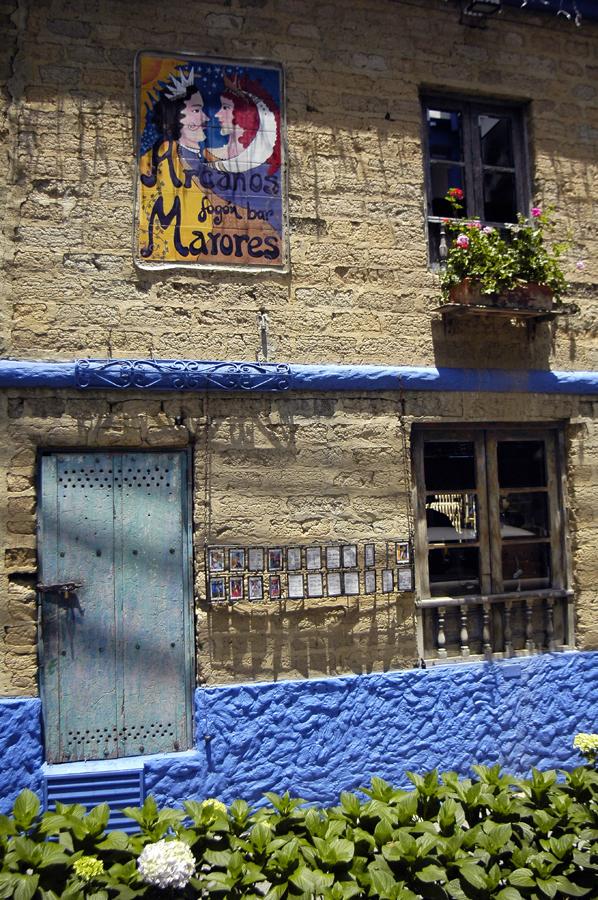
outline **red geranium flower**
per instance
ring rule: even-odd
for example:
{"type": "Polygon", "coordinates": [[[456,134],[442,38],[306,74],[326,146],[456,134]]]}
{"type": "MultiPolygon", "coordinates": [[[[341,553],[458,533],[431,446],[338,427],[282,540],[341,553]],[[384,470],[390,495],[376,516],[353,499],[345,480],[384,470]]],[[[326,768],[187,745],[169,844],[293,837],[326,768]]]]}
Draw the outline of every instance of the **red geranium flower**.
{"type": "Polygon", "coordinates": [[[455,187],[448,190],[448,195],[454,199],[458,200],[462,200],[464,196],[464,193],[462,189],[455,187]]]}

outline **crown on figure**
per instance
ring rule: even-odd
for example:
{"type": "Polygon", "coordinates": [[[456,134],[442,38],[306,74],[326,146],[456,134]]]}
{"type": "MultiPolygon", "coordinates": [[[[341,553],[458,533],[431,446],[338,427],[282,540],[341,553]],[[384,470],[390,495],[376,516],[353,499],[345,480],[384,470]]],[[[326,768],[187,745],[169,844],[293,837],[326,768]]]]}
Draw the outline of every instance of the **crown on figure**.
{"type": "Polygon", "coordinates": [[[164,92],[168,99],[174,100],[185,95],[187,88],[194,85],[195,74],[193,66],[186,77],[183,72],[179,78],[173,75],[170,80],[171,84],[166,87],[164,92]]]}

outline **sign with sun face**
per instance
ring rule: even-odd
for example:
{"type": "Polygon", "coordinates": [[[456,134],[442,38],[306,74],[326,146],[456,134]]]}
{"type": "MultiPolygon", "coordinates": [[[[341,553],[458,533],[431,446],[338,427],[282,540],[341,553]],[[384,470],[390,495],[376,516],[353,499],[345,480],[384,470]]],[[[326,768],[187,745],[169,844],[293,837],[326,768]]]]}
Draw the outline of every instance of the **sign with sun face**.
{"type": "Polygon", "coordinates": [[[274,65],[253,65],[188,55],[169,56],[143,52],[137,56],[137,101],[138,157],[135,260],[142,267],[201,266],[285,271],[287,265],[286,196],[283,132],[283,83],[281,67],[274,65]]]}

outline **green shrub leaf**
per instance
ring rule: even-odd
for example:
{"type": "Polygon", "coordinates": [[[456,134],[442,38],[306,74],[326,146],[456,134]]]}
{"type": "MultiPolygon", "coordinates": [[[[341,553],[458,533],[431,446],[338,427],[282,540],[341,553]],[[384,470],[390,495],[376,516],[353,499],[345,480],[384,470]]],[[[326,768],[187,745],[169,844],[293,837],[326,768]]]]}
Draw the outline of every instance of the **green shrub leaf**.
{"type": "Polygon", "coordinates": [[[39,812],[40,806],[40,802],[38,798],[32,791],[25,789],[17,797],[13,806],[13,815],[17,828],[24,830],[29,829],[39,812]]]}
{"type": "Polygon", "coordinates": [[[535,887],[535,882],[532,871],[527,868],[519,868],[510,873],[508,880],[510,884],[516,887],[535,887]]]}
{"type": "Polygon", "coordinates": [[[487,876],[483,869],[479,866],[468,862],[460,867],[460,872],[463,877],[471,885],[478,890],[485,890],[488,885],[488,881],[487,876]]]}

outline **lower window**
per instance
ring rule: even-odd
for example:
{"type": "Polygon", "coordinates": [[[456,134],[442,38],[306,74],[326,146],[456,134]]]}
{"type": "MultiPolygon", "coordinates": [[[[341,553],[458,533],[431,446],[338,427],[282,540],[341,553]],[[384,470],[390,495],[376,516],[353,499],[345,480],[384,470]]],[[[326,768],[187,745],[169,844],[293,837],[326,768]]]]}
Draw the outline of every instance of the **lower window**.
{"type": "Polygon", "coordinates": [[[558,429],[526,430],[489,429],[440,431],[432,428],[414,433],[414,446],[417,489],[417,528],[418,588],[423,616],[424,655],[438,656],[525,652],[570,644],[569,593],[566,586],[559,437],[558,429]]]}

